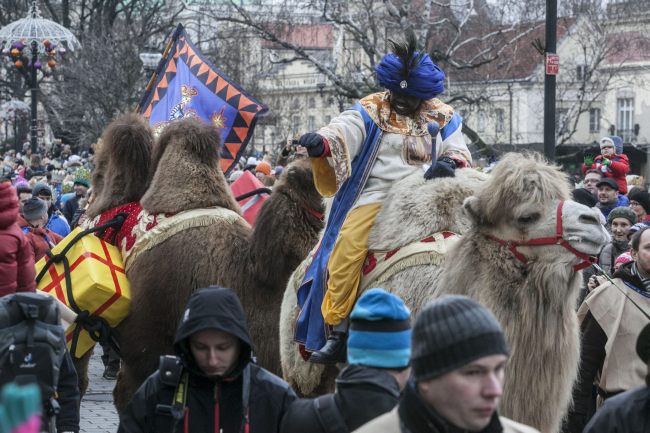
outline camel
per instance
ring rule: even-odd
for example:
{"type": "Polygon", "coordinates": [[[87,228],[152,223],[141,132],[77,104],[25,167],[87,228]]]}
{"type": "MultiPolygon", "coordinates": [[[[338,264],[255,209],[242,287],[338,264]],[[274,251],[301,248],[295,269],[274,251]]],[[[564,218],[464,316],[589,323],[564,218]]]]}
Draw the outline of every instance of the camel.
{"type": "MultiPolygon", "coordinates": [[[[369,285],[386,288],[400,294],[415,314],[427,301],[444,294],[462,294],[472,297],[492,310],[503,325],[511,351],[500,409],[502,415],[549,433],[557,432],[570,404],[572,386],[576,377],[579,359],[579,329],[573,304],[582,278],[578,269],[586,264],[587,255],[596,255],[610,237],[601,225],[598,211],[568,200],[569,190],[566,176],[555,167],[548,165],[537,155],[507,154],[495,168],[487,180],[473,191],[460,188],[465,170],[458,171],[457,177],[425,181],[407,178],[394,186],[384,208],[379,213],[369,240],[370,249],[383,250],[418,240],[425,232],[455,231],[464,235],[450,247],[443,262],[408,267],[379,283],[369,285]],[[512,246],[506,242],[547,238],[541,246],[512,246]],[[555,236],[558,227],[562,228],[561,236],[568,242],[563,247],[555,236]],[[449,187],[454,198],[450,204],[449,187]],[[418,207],[417,197],[425,208],[418,207]],[[460,204],[454,211],[447,209],[460,204]],[[558,226],[558,213],[562,224],[558,226]]],[[[304,362],[292,341],[294,320],[297,312],[295,293],[308,263],[308,258],[291,277],[283,299],[281,318],[281,357],[284,377],[305,394],[321,388],[331,377],[319,366],[304,362]]]]}
{"type": "Polygon", "coordinates": [[[176,328],[187,300],[195,289],[215,284],[236,290],[246,311],[250,331],[256,346],[254,353],[259,364],[273,372],[280,372],[277,339],[281,297],[290,274],[314,245],[322,228],[323,203],[314,186],[309,161],[297,160],[287,167],[258,216],[254,230],[244,220],[220,169],[216,143],[220,141],[218,129],[193,119],[185,119],[170,123],[153,146],[151,183],[141,201],[144,225],[157,223],[156,229],[165,227],[153,237],[141,233],[126,261],[127,275],[131,283],[132,303],[130,314],[119,326],[122,365],[114,392],[115,405],[119,413],[144,380],[157,368],[160,355],[173,353],[173,341],[176,328]]]}
{"type": "MultiPolygon", "coordinates": [[[[137,203],[146,191],[149,172],[151,149],[153,142],[153,134],[148,124],[140,115],[130,113],[119,116],[107,126],[95,148],[95,155],[94,159],[95,167],[92,174],[92,183],[93,187],[92,200],[85,213],[88,219],[83,228],[94,227],[101,216],[106,212],[129,203],[137,203]]],[[[73,359],[78,376],[80,392],[83,397],[88,386],[88,365],[92,350],[79,357],[74,356],[73,359]]],[[[113,244],[113,232],[111,228],[106,234],[104,239],[113,244]]]]}

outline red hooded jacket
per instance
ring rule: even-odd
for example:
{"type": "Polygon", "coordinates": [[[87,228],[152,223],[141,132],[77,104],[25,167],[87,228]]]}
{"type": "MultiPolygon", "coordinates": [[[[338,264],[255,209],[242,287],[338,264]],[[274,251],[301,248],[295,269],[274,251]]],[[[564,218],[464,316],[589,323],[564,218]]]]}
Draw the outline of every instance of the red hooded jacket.
{"type": "Polygon", "coordinates": [[[626,174],[630,171],[628,156],[622,153],[620,154],[614,155],[609,158],[611,162],[609,165],[604,165],[602,162],[604,158],[600,155],[596,156],[592,165],[588,167],[584,164],[582,164],[582,170],[584,176],[588,170],[593,169],[597,170],[601,172],[602,177],[610,177],[614,179],[618,185],[620,194],[627,194],[627,189],[626,174]]]}
{"type": "Polygon", "coordinates": [[[16,223],[18,214],[19,204],[15,190],[10,182],[0,182],[0,297],[17,292],[26,291],[35,291],[35,271],[32,247],[26,239],[20,228],[16,223]]]}

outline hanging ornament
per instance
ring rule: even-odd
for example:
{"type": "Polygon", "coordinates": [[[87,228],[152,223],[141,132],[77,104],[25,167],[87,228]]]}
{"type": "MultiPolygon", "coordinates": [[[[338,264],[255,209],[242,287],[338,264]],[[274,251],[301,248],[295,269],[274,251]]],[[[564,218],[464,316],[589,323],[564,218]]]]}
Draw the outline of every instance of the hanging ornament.
{"type": "Polygon", "coordinates": [[[43,40],[43,44],[48,50],[51,43],[48,39],[44,39],[46,40],[43,40]]]}
{"type": "Polygon", "coordinates": [[[20,53],[20,50],[16,48],[12,48],[10,52],[13,57],[17,57],[20,53]]]}
{"type": "Polygon", "coordinates": [[[53,49],[49,51],[48,54],[50,56],[55,56],[57,52],[55,51],[57,50],[53,50],[53,49]]]}
{"type": "Polygon", "coordinates": [[[10,48],[9,48],[4,48],[2,51],[2,55],[8,56],[9,54],[10,56],[11,50],[10,48]]]}
{"type": "Polygon", "coordinates": [[[19,67],[19,69],[23,67],[23,62],[20,60],[16,60],[14,64],[18,69],[19,67]]]}
{"type": "Polygon", "coordinates": [[[34,64],[34,68],[38,70],[39,70],[43,67],[42,66],[41,62],[37,60],[34,64]]]}
{"type": "Polygon", "coordinates": [[[58,53],[62,56],[66,54],[66,49],[64,47],[60,47],[58,50],[58,53]]]}
{"type": "Polygon", "coordinates": [[[16,43],[15,41],[14,47],[18,49],[18,50],[22,50],[25,46],[25,44],[21,41],[17,41],[16,43]]]}
{"type": "Polygon", "coordinates": [[[47,62],[47,63],[49,67],[54,68],[56,66],[57,62],[55,60],[51,59],[47,62]]]}

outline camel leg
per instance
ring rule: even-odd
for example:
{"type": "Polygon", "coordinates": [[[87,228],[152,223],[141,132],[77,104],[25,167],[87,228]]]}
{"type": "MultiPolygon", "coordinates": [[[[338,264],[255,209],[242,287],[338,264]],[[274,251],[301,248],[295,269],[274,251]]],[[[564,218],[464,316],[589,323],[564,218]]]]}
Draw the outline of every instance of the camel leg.
{"type": "Polygon", "coordinates": [[[77,373],[78,379],[78,384],[80,395],[80,399],[83,398],[87,390],[89,384],[88,373],[89,362],[91,357],[93,353],[93,348],[79,358],[72,356],[74,367],[77,373]]]}

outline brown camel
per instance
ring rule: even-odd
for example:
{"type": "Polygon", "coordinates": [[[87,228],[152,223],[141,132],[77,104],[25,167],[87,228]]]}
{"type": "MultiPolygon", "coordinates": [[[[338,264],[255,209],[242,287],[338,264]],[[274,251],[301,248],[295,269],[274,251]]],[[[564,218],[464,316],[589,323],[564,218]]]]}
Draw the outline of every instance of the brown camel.
{"type": "MultiPolygon", "coordinates": [[[[387,203],[378,216],[369,241],[370,248],[384,250],[420,239],[423,233],[469,229],[450,249],[441,265],[434,263],[407,267],[373,286],[389,288],[402,296],[415,313],[426,301],[446,293],[466,294],[492,309],[504,327],[511,350],[501,407],[501,414],[546,432],[557,432],[570,403],[571,389],[577,373],[579,350],[579,333],[573,302],[580,284],[581,274],[575,269],[583,260],[555,241],[558,207],[561,202],[562,236],[578,254],[595,255],[609,238],[600,221],[597,211],[567,200],[569,193],[566,176],[536,155],[507,154],[486,181],[471,194],[461,187],[463,169],[457,177],[428,182],[406,179],[395,186],[387,203]],[[516,255],[499,241],[524,241],[544,237],[553,237],[552,245],[518,247],[516,255]],[[448,203],[459,205],[464,200],[465,218],[448,209],[448,203]],[[429,209],[414,208],[418,197],[429,209]],[[463,221],[449,222],[447,215],[454,214],[463,221]],[[456,199],[449,198],[450,187],[456,199]],[[441,211],[443,218],[433,217],[441,211]],[[459,226],[453,230],[449,223],[459,226]]],[[[303,362],[294,345],[287,343],[292,337],[292,328],[283,323],[294,323],[296,282],[300,282],[301,265],[291,279],[284,297],[281,318],[281,356],[285,379],[307,392],[321,386],[321,369],[303,362]]]]}
{"type": "MultiPolygon", "coordinates": [[[[96,220],[104,213],[112,209],[125,204],[139,201],[146,190],[149,173],[151,150],[153,142],[153,134],[148,124],[141,116],[134,114],[125,114],[118,117],[107,126],[95,149],[95,167],[92,174],[93,195],[91,203],[86,211],[87,221],[83,228],[93,227],[96,220]]],[[[92,350],[80,357],[72,357],[78,374],[80,392],[83,396],[88,386],[88,364],[92,350]]]]}
{"type": "Polygon", "coordinates": [[[287,168],[258,216],[254,231],[243,219],[219,166],[219,156],[215,145],[220,139],[217,129],[188,118],[171,124],[165,129],[154,146],[152,167],[156,170],[141,203],[148,216],[142,220],[153,221],[152,215],[175,215],[169,219],[160,218],[158,227],[166,227],[147,242],[146,234],[139,238],[127,262],[127,275],[131,283],[132,303],[130,314],[119,327],[123,363],[114,393],[116,407],[121,410],[138,387],[157,368],[160,355],[171,352],[175,330],[186,301],[195,289],[212,285],[230,287],[237,292],[247,312],[250,330],[257,348],[255,354],[260,365],[274,372],[279,372],[278,323],[281,297],[289,276],[315,243],[323,224],[318,215],[324,211],[321,199],[315,189],[308,161],[298,160],[287,168]],[[174,222],[187,215],[195,215],[178,223],[174,222]]]}

